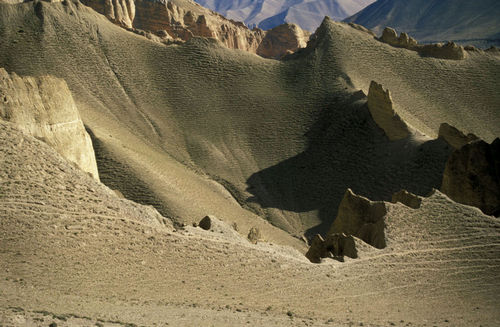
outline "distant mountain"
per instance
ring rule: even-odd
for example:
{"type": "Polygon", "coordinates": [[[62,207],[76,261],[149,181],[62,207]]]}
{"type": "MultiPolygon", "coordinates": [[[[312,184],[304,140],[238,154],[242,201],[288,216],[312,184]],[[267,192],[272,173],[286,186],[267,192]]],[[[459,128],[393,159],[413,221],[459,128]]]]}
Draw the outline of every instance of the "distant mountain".
{"type": "Polygon", "coordinates": [[[379,35],[387,25],[397,30],[406,32],[421,42],[432,42],[449,40],[464,44],[472,44],[480,46],[485,46],[495,44],[500,44],[500,2],[496,0],[479,0],[475,1],[465,0],[378,0],[356,14],[346,19],[345,21],[357,23],[371,29],[379,35]]]}
{"type": "Polygon", "coordinates": [[[313,32],[319,25],[326,15],[335,20],[341,20],[359,11],[375,0],[195,0],[201,5],[216,11],[229,18],[237,21],[241,21],[251,28],[255,26],[266,30],[282,24],[286,22],[298,24],[302,28],[313,32]]]}

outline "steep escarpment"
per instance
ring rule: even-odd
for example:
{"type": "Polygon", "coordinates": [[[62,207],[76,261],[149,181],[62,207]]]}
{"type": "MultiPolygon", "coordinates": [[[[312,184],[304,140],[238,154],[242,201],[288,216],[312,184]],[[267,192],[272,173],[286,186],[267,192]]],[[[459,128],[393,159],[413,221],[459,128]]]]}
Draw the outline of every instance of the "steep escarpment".
{"type": "Polygon", "coordinates": [[[242,23],[227,19],[216,13],[187,0],[158,1],[154,0],[120,1],[100,0],[84,0],[83,3],[109,18],[113,22],[121,26],[131,29],[137,29],[146,31],[168,40],[178,40],[187,41],[196,36],[202,37],[215,38],[229,48],[242,50],[258,54],[268,58],[278,58],[289,52],[293,52],[300,48],[305,46],[309,34],[293,24],[286,24],[281,27],[269,32],[256,28],[250,30],[242,23]]]}
{"type": "Polygon", "coordinates": [[[90,137],[85,130],[83,123],[70,91],[65,81],[52,76],[32,77],[21,77],[14,73],[9,74],[5,69],[0,68],[0,119],[12,123],[25,132],[42,140],[51,146],[66,159],[74,163],[81,169],[92,175],[95,179],[99,179],[94,151],[90,137]]]}

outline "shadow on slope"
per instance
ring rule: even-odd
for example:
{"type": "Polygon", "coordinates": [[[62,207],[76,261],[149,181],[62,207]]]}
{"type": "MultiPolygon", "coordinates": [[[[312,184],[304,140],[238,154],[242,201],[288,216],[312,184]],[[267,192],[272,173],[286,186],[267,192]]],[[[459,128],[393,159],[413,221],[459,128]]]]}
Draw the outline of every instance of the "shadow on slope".
{"type": "MultiPolygon", "coordinates": [[[[375,124],[364,101],[347,98],[337,104],[337,108],[329,108],[325,110],[307,134],[309,144],[306,150],[295,156],[254,174],[247,180],[248,190],[253,196],[247,201],[259,203],[263,208],[274,208],[299,213],[317,210],[320,223],[304,233],[309,237],[317,233],[326,233],[336,215],[338,207],[346,189],[350,188],[356,193],[376,201],[381,200],[390,201],[393,193],[403,189],[419,195],[428,194],[432,189],[440,186],[445,163],[451,151],[450,147],[442,140],[419,139],[416,134],[399,141],[389,141],[382,130],[375,124]]],[[[288,221],[271,216],[271,222],[282,228],[286,228],[288,221]]]]}

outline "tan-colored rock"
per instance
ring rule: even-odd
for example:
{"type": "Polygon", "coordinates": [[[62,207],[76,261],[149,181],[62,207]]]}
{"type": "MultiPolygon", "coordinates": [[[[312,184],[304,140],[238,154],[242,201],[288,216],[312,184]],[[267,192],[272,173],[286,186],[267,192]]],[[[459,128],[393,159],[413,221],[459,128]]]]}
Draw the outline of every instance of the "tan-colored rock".
{"type": "Polygon", "coordinates": [[[397,33],[394,29],[386,26],[379,40],[396,47],[400,47],[419,52],[423,56],[427,56],[442,59],[451,59],[458,60],[465,59],[467,54],[463,46],[458,45],[453,42],[449,42],[445,44],[439,44],[419,45],[417,41],[406,33],[402,32],[398,38],[397,33]]]}
{"type": "Polygon", "coordinates": [[[157,1],[149,0],[122,0],[118,1],[104,0],[82,0],[83,3],[109,18],[113,22],[121,26],[138,31],[150,32],[166,40],[178,40],[187,41],[195,36],[202,37],[215,38],[229,48],[243,50],[269,58],[279,58],[291,51],[295,52],[298,48],[305,47],[310,33],[293,24],[285,24],[268,32],[257,28],[250,30],[242,23],[227,19],[219,14],[186,0],[157,1]]]}
{"type": "Polygon", "coordinates": [[[393,45],[398,45],[398,37],[397,33],[393,28],[387,27],[383,30],[383,32],[381,38],[382,41],[388,44],[393,45]]]}
{"type": "Polygon", "coordinates": [[[322,258],[332,258],[340,261],[344,261],[344,256],[347,256],[351,258],[358,258],[354,236],[343,234],[330,234],[324,239],[318,234],[313,237],[310,248],[309,249],[305,256],[313,263],[320,263],[322,258]]]}
{"type": "Polygon", "coordinates": [[[389,90],[384,90],[381,84],[372,81],[370,85],[368,96],[368,105],[371,115],[378,126],[383,129],[385,133],[390,140],[397,140],[407,138],[410,134],[410,130],[408,126],[400,117],[393,108],[393,102],[389,90]]]}
{"type": "Polygon", "coordinates": [[[258,48],[256,53],[262,57],[278,59],[289,52],[294,52],[300,48],[306,47],[310,34],[310,33],[301,29],[298,25],[288,23],[276,27],[266,32],[265,36],[258,48]]]}
{"type": "Polygon", "coordinates": [[[441,191],[457,202],[477,207],[482,210],[485,214],[499,216],[500,214],[500,139],[496,138],[490,145],[482,140],[467,144],[452,153],[446,164],[442,182],[441,191]]]}
{"type": "Polygon", "coordinates": [[[91,174],[95,179],[99,180],[94,150],[90,137],[86,131],[70,91],[65,81],[51,76],[33,77],[21,77],[14,73],[9,74],[5,69],[0,68],[0,119],[12,123],[21,130],[42,140],[51,146],[66,159],[74,163],[81,169],[91,174]]]}
{"type": "Polygon", "coordinates": [[[465,59],[467,54],[463,46],[458,45],[453,42],[448,42],[445,44],[434,44],[419,46],[418,51],[421,55],[426,56],[442,59],[449,59],[460,60],[465,59]]]}
{"type": "Polygon", "coordinates": [[[405,190],[400,190],[400,191],[393,194],[391,202],[395,203],[399,202],[411,208],[416,209],[420,208],[422,200],[421,197],[418,196],[405,190]]]}
{"type": "Polygon", "coordinates": [[[477,136],[471,133],[466,135],[462,132],[456,128],[446,123],[441,123],[438,134],[438,138],[440,138],[447,142],[449,145],[455,149],[458,149],[467,144],[471,142],[479,140],[477,136]]]}
{"type": "Polygon", "coordinates": [[[352,235],[377,248],[384,248],[386,244],[384,228],[385,228],[384,216],[386,215],[387,211],[385,204],[381,201],[371,201],[364,197],[354,194],[351,189],[347,189],[345,194],[339,206],[337,216],[327,234],[341,234],[352,235]]]}
{"type": "Polygon", "coordinates": [[[105,15],[108,19],[116,24],[129,28],[133,28],[133,23],[135,16],[135,4],[134,0],[82,0],[82,3],[91,7],[98,12],[105,15]]]}
{"type": "Polygon", "coordinates": [[[313,263],[320,263],[322,258],[326,258],[327,256],[325,242],[322,236],[318,234],[316,234],[311,241],[311,243],[310,247],[306,253],[305,256],[313,263]]]}
{"type": "Polygon", "coordinates": [[[249,241],[255,244],[261,239],[261,234],[259,229],[255,227],[252,227],[249,231],[247,238],[249,239],[249,241]]]}

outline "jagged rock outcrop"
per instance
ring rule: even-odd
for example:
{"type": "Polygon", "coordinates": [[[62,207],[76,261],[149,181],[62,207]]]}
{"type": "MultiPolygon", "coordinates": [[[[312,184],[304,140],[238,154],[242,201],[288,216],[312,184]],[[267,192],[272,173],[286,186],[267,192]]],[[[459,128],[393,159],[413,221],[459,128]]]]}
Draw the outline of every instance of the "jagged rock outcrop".
{"type": "Polygon", "coordinates": [[[129,28],[133,28],[133,23],[135,16],[135,4],[134,0],[82,0],[82,3],[89,5],[95,10],[100,13],[104,14],[108,19],[116,24],[129,28]]]}
{"type": "Polygon", "coordinates": [[[380,40],[388,44],[395,46],[407,48],[413,47],[417,45],[418,43],[415,39],[411,37],[406,33],[402,32],[398,38],[397,32],[393,29],[389,27],[388,27],[384,29],[384,30],[380,40]]]}
{"type": "Polygon", "coordinates": [[[417,46],[418,51],[422,56],[426,56],[441,59],[447,59],[460,60],[465,59],[467,54],[463,46],[457,44],[453,42],[448,42],[444,44],[441,43],[425,45],[421,45],[417,46]]]}
{"type": "Polygon", "coordinates": [[[442,43],[423,45],[419,45],[417,41],[406,33],[402,32],[398,38],[397,31],[387,26],[378,40],[396,47],[400,47],[419,52],[423,56],[427,56],[442,59],[451,59],[458,60],[465,59],[466,55],[466,51],[463,46],[458,45],[453,42],[448,42],[443,45],[442,43]]]}
{"type": "Polygon", "coordinates": [[[354,236],[375,247],[380,249],[386,246],[385,234],[384,230],[385,226],[384,217],[387,212],[385,203],[381,201],[371,201],[364,197],[355,194],[348,188],[339,206],[337,215],[327,235],[336,234],[345,234],[354,236]]]}
{"type": "Polygon", "coordinates": [[[315,235],[311,242],[311,246],[305,256],[313,263],[320,263],[322,258],[331,258],[344,262],[344,255],[353,259],[358,257],[355,238],[351,235],[347,235],[343,233],[341,234],[329,234],[324,240],[319,234],[315,235]]]}
{"type": "Polygon", "coordinates": [[[446,123],[442,123],[439,128],[438,137],[442,139],[450,145],[453,149],[459,149],[463,146],[471,142],[479,140],[477,136],[471,133],[466,135],[462,132],[456,128],[446,123]]]}
{"type": "Polygon", "coordinates": [[[457,202],[477,207],[482,210],[485,214],[499,216],[500,214],[500,139],[498,138],[489,144],[481,140],[467,144],[458,149],[453,152],[447,162],[443,176],[441,191],[457,202]]]}
{"type": "Polygon", "coordinates": [[[298,25],[287,23],[267,31],[264,38],[260,44],[256,52],[260,56],[268,58],[274,58],[278,59],[289,52],[294,52],[300,48],[304,48],[307,44],[310,34],[309,32],[302,30],[298,25]]]}
{"type": "Polygon", "coordinates": [[[405,190],[400,190],[400,191],[393,194],[391,202],[395,203],[399,202],[411,208],[416,209],[420,208],[422,200],[421,197],[418,196],[405,190]]]}
{"type": "Polygon", "coordinates": [[[84,4],[91,7],[98,12],[105,15],[113,22],[128,29],[141,30],[151,33],[166,40],[178,40],[187,41],[194,36],[215,38],[229,48],[243,50],[269,58],[279,58],[289,52],[294,52],[300,47],[305,47],[309,34],[301,29],[297,25],[287,24],[268,32],[255,28],[250,30],[242,23],[227,19],[219,14],[186,0],[159,1],[153,0],[81,0],[84,4]]]}
{"type": "Polygon", "coordinates": [[[406,138],[410,135],[410,131],[409,127],[396,112],[393,107],[393,102],[389,90],[384,90],[381,84],[372,81],[370,85],[367,104],[372,117],[378,126],[383,129],[385,133],[390,140],[397,140],[406,138]]]}
{"type": "Polygon", "coordinates": [[[60,154],[83,170],[91,174],[94,178],[98,179],[97,165],[91,139],[86,131],[69,89],[65,81],[51,76],[33,77],[21,77],[14,73],[9,74],[5,69],[0,68],[0,119],[14,124],[17,128],[42,140],[51,146],[60,154]]]}

